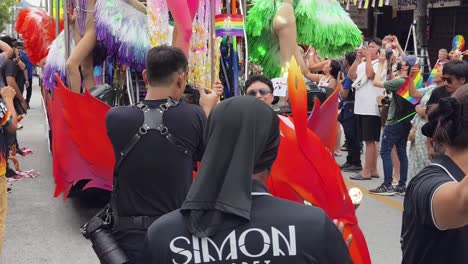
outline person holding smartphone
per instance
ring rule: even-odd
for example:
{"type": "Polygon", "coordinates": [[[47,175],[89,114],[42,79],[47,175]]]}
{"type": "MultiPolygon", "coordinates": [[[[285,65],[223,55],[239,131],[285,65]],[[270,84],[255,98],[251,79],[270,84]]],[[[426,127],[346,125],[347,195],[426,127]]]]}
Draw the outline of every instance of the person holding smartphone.
{"type": "Polygon", "coordinates": [[[388,92],[392,93],[392,97],[390,101],[389,110],[382,137],[380,154],[383,162],[384,174],[384,181],[381,185],[374,189],[369,190],[370,193],[378,195],[385,195],[389,196],[397,193],[401,195],[405,195],[408,169],[408,159],[406,149],[408,136],[411,129],[411,118],[407,118],[415,111],[415,106],[396,92],[404,85],[412,67],[418,59],[414,56],[406,56],[397,66],[398,73],[396,77],[389,81],[383,81],[381,77],[381,72],[386,72],[387,62],[386,51],[382,49],[379,56],[379,64],[374,83],[375,87],[384,88],[388,92]],[[392,149],[395,145],[400,163],[400,179],[396,187],[392,187],[393,173],[393,162],[391,156],[392,149]]]}

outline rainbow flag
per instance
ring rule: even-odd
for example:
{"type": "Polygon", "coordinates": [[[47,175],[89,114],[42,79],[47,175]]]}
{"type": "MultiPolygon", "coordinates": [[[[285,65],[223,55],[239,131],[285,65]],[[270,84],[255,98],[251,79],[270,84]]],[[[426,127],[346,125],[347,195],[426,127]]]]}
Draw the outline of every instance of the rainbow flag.
{"type": "Polygon", "coordinates": [[[243,16],[238,14],[220,14],[215,16],[215,33],[217,37],[230,36],[244,37],[244,23],[243,16]]]}
{"type": "Polygon", "coordinates": [[[428,86],[433,85],[435,84],[434,79],[435,74],[441,70],[443,66],[443,63],[438,62],[434,67],[432,70],[430,75],[427,81],[426,80],[426,85],[428,86]]]}
{"type": "MultiPolygon", "coordinates": [[[[416,105],[420,100],[420,98],[414,98],[409,95],[409,77],[408,77],[405,82],[402,86],[396,93],[414,105],[416,105]]],[[[414,80],[414,85],[416,89],[419,89],[423,87],[423,79],[421,73],[419,72],[416,76],[414,80]]]]}

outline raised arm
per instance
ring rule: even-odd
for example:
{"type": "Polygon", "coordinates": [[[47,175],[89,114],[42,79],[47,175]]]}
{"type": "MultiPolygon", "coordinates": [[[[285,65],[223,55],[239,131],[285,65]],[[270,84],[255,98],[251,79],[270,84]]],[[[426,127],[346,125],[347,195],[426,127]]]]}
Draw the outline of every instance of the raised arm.
{"type": "Polygon", "coordinates": [[[6,59],[8,59],[12,57],[14,52],[12,48],[6,43],[0,40],[0,49],[2,52],[0,55],[2,54],[4,55],[6,59]]]}
{"type": "MultiPolygon", "coordinates": [[[[379,63],[377,71],[375,74],[374,81],[374,86],[380,88],[384,88],[384,80],[382,80],[382,73],[385,72],[386,72],[387,66],[387,62],[385,56],[385,54],[379,56],[379,63]]],[[[367,65],[366,66],[367,68],[367,65]]],[[[371,66],[372,68],[372,65],[371,66]]]]}
{"type": "Polygon", "coordinates": [[[422,96],[422,94],[415,88],[414,83],[414,79],[418,73],[420,69],[419,70],[419,66],[413,66],[411,69],[411,71],[409,77],[409,82],[408,86],[409,88],[409,95],[412,97],[417,98],[421,98],[422,96]]]}
{"type": "Polygon", "coordinates": [[[463,227],[468,225],[468,176],[465,176],[461,182],[453,182],[442,185],[434,194],[432,204],[432,210],[435,223],[439,229],[444,230],[463,227]]]}
{"type": "Polygon", "coordinates": [[[356,54],[356,58],[354,62],[351,66],[348,72],[348,78],[349,78],[353,81],[355,81],[357,78],[357,68],[360,63],[361,63],[362,59],[362,51],[360,48],[356,54]]]}

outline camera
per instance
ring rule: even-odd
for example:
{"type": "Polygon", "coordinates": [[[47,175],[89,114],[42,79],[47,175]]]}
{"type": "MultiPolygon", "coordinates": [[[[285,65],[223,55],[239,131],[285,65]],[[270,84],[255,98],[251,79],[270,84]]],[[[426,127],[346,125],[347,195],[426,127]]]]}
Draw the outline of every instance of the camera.
{"type": "Polygon", "coordinates": [[[391,102],[391,100],[389,96],[386,96],[381,99],[381,104],[384,106],[389,106],[391,102]]]}
{"type": "Polygon", "coordinates": [[[199,105],[200,95],[200,94],[197,88],[192,85],[188,84],[187,84],[185,88],[184,93],[182,97],[183,101],[190,104],[194,104],[199,105]]]}
{"type": "Polygon", "coordinates": [[[110,206],[107,206],[103,209],[96,215],[87,223],[81,227],[81,232],[85,238],[90,240],[92,242],[92,246],[98,258],[102,264],[124,264],[130,262],[128,257],[118,244],[111,233],[110,222],[112,218],[112,214],[110,212],[110,206]]]}

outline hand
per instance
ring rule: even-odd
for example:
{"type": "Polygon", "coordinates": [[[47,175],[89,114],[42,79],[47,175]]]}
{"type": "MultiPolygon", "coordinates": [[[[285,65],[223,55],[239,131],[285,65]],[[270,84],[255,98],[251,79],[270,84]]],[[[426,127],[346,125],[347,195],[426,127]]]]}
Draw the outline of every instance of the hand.
{"type": "Polygon", "coordinates": [[[344,81],[346,78],[343,72],[339,71],[338,76],[337,82],[342,85],[344,82],[344,81]]]}
{"type": "Polygon", "coordinates": [[[417,65],[416,65],[411,68],[409,77],[412,79],[414,79],[419,72],[420,71],[420,67],[417,65]]]}
{"type": "Polygon", "coordinates": [[[10,86],[5,86],[7,87],[2,88],[0,92],[0,94],[5,101],[8,100],[13,100],[15,98],[16,94],[16,92],[14,88],[10,86]]]}
{"type": "Polygon", "coordinates": [[[25,87],[29,87],[30,84],[29,81],[25,81],[25,85],[24,83],[25,87]]]}
{"type": "Polygon", "coordinates": [[[217,95],[220,96],[223,94],[224,88],[220,80],[216,80],[213,85],[212,87],[212,91],[213,89],[217,95]]]}
{"type": "Polygon", "coordinates": [[[416,112],[418,113],[421,118],[425,119],[426,117],[426,109],[420,105],[417,105],[415,108],[416,112]]]}
{"type": "Polygon", "coordinates": [[[207,89],[199,85],[197,85],[200,95],[199,103],[200,105],[207,115],[211,110],[218,102],[219,101],[219,97],[217,93],[213,90],[207,89]]]}
{"type": "MultiPolygon", "coordinates": [[[[339,222],[336,218],[334,221],[333,219],[334,224],[336,225],[342,235],[343,235],[344,229],[344,224],[343,222],[339,222]]],[[[347,238],[345,239],[345,243],[348,248],[349,248],[350,244],[351,244],[352,240],[353,239],[352,234],[349,234],[347,238]]]]}
{"type": "Polygon", "coordinates": [[[398,38],[396,36],[392,35],[392,45],[395,45],[393,46],[398,47],[400,44],[398,38]]]}
{"type": "Polygon", "coordinates": [[[363,56],[363,48],[359,48],[356,53],[356,61],[360,61],[359,62],[362,60],[363,56]]]}
{"type": "Polygon", "coordinates": [[[360,49],[362,49],[361,53],[364,58],[366,58],[366,60],[371,60],[371,54],[368,49],[367,47],[363,47],[360,49]]]}

